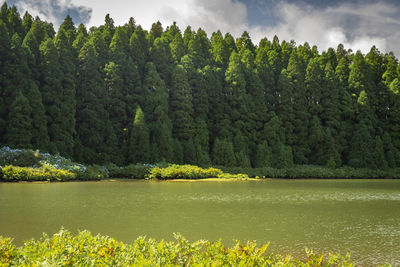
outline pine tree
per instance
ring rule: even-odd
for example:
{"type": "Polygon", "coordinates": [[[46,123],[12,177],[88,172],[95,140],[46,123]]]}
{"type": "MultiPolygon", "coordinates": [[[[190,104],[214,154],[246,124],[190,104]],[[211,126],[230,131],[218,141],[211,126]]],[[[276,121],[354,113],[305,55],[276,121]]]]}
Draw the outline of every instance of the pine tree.
{"type": "Polygon", "coordinates": [[[63,137],[63,141],[59,148],[60,152],[65,155],[71,157],[73,154],[75,127],[75,119],[76,101],[75,97],[76,93],[76,58],[75,56],[76,52],[72,45],[75,38],[75,27],[71,18],[67,16],[60,28],[55,39],[55,45],[59,53],[59,58],[60,68],[63,74],[61,81],[62,88],[61,97],[60,110],[63,117],[60,126],[63,137]]]}
{"type": "Polygon", "coordinates": [[[241,61],[239,56],[236,52],[232,52],[230,59],[229,66],[225,74],[225,83],[226,81],[225,92],[230,110],[230,118],[232,126],[232,134],[236,135],[236,134],[240,133],[244,136],[249,137],[252,125],[255,124],[251,117],[250,108],[251,99],[246,91],[246,82],[244,73],[241,61]]]}
{"type": "Polygon", "coordinates": [[[343,164],[342,163],[341,157],[337,149],[337,145],[336,145],[333,137],[329,128],[324,129],[324,138],[322,146],[323,146],[323,150],[325,151],[324,155],[322,155],[320,164],[323,165],[333,168],[339,167],[343,164]]]}
{"type": "Polygon", "coordinates": [[[310,60],[307,67],[306,72],[305,80],[307,103],[309,107],[309,112],[311,116],[316,116],[320,117],[322,112],[323,112],[323,108],[321,104],[323,91],[324,89],[326,90],[328,88],[324,88],[324,74],[320,67],[318,60],[316,58],[310,60]]]}
{"type": "Polygon", "coordinates": [[[213,164],[218,166],[222,166],[231,167],[235,166],[236,162],[232,143],[228,141],[225,139],[221,140],[217,138],[214,143],[213,150],[213,164]]]}
{"type": "Polygon", "coordinates": [[[286,139],[286,143],[290,145],[294,144],[295,140],[294,135],[294,126],[293,122],[294,120],[293,99],[292,101],[293,95],[293,85],[288,75],[286,70],[282,70],[278,83],[277,88],[277,95],[275,107],[275,111],[279,118],[282,122],[282,126],[284,130],[286,139]]]}
{"type": "Polygon", "coordinates": [[[128,162],[133,163],[148,163],[150,159],[149,131],[147,127],[142,109],[139,106],[136,111],[136,115],[134,121],[131,131],[130,138],[128,156],[128,162]]]}
{"type": "Polygon", "coordinates": [[[374,157],[374,143],[368,128],[366,124],[362,121],[357,124],[353,137],[351,140],[351,146],[349,154],[348,164],[355,168],[376,168],[374,157]]]}
{"type": "Polygon", "coordinates": [[[164,82],[158,74],[156,68],[152,62],[146,63],[146,69],[143,87],[143,92],[139,93],[145,96],[139,103],[144,106],[144,112],[148,115],[148,119],[150,131],[150,141],[152,148],[152,162],[173,161],[174,156],[174,147],[172,137],[172,123],[168,115],[168,93],[164,82]]]}
{"type": "Polygon", "coordinates": [[[333,69],[330,63],[328,63],[325,68],[325,76],[322,84],[326,87],[322,91],[321,100],[321,104],[322,108],[320,116],[322,124],[323,125],[329,128],[334,138],[337,138],[338,134],[340,130],[340,109],[339,100],[340,86],[340,82],[333,69]]]}
{"type": "Polygon", "coordinates": [[[193,134],[193,111],[191,89],[187,78],[187,74],[182,65],[179,65],[175,67],[172,78],[172,87],[170,91],[169,102],[169,110],[173,125],[173,134],[174,138],[181,140],[187,140],[191,138],[193,134]]]}
{"type": "Polygon", "coordinates": [[[87,31],[84,25],[82,24],[80,24],[76,32],[76,36],[75,40],[74,40],[72,45],[75,49],[76,51],[80,51],[84,44],[87,40],[88,36],[87,31]]]}
{"type": "Polygon", "coordinates": [[[267,142],[265,141],[262,143],[258,144],[257,148],[256,157],[254,163],[254,167],[259,168],[272,167],[272,151],[267,142]]]}
{"type": "Polygon", "coordinates": [[[182,145],[180,141],[176,139],[173,139],[173,162],[176,164],[182,164],[184,163],[183,156],[183,149],[182,145]]]}
{"type": "Polygon", "coordinates": [[[375,163],[378,169],[387,169],[388,167],[388,163],[386,160],[385,154],[382,141],[380,137],[376,135],[375,140],[375,163]]]}
{"type": "Polygon", "coordinates": [[[400,147],[400,79],[396,78],[392,82],[389,87],[390,89],[390,99],[391,99],[389,115],[388,122],[389,120],[389,132],[391,136],[393,144],[399,151],[400,147]]]}
{"type": "Polygon", "coordinates": [[[105,109],[106,97],[105,85],[100,73],[100,64],[95,55],[95,48],[93,42],[88,42],[82,48],[79,55],[79,63],[77,85],[77,102],[76,125],[77,136],[75,152],[75,157],[78,161],[90,163],[101,163],[110,162],[118,151],[116,148],[117,140],[112,126],[109,120],[108,114],[105,109]]]}
{"type": "Polygon", "coordinates": [[[198,29],[193,39],[189,42],[188,47],[188,51],[191,56],[192,54],[194,64],[199,67],[202,68],[210,64],[211,60],[210,49],[211,49],[211,45],[209,40],[205,31],[201,29],[198,29]]]}
{"type": "Polygon", "coordinates": [[[216,31],[218,32],[213,33],[210,39],[211,49],[211,55],[216,66],[220,68],[226,68],[228,64],[229,60],[230,52],[220,31],[216,31]]]}
{"type": "Polygon", "coordinates": [[[308,162],[306,156],[309,152],[309,148],[308,145],[307,138],[309,115],[307,112],[308,107],[306,97],[304,79],[305,81],[305,70],[304,63],[298,55],[296,50],[293,50],[290,56],[289,63],[288,62],[287,72],[293,84],[293,108],[294,112],[293,123],[294,128],[293,143],[292,145],[294,161],[297,164],[304,164],[308,162]]]}
{"type": "Polygon", "coordinates": [[[155,39],[150,51],[150,56],[151,60],[155,65],[160,76],[163,79],[167,86],[171,83],[171,75],[174,69],[173,60],[170,48],[168,41],[165,37],[160,37],[155,39]]]}
{"type": "Polygon", "coordinates": [[[10,75],[8,79],[9,83],[9,88],[10,96],[14,96],[14,91],[17,87],[28,100],[32,110],[31,115],[32,124],[31,133],[31,147],[37,149],[44,151],[47,151],[49,144],[49,139],[47,131],[47,121],[41,93],[40,93],[35,79],[28,65],[28,58],[31,52],[25,47],[21,46],[21,40],[17,34],[14,34],[12,41],[12,61],[8,64],[7,64],[11,71],[10,75]]]}
{"type": "Polygon", "coordinates": [[[386,131],[383,135],[382,140],[385,153],[385,158],[388,164],[388,167],[391,168],[395,168],[396,166],[396,155],[398,152],[394,147],[390,136],[386,131]]]}
{"type": "Polygon", "coordinates": [[[146,38],[146,34],[145,32],[140,25],[135,29],[135,30],[130,39],[130,43],[129,44],[132,58],[134,62],[138,67],[139,72],[140,74],[144,73],[145,66],[146,60],[148,56],[148,44],[146,38]]]}
{"type": "Polygon", "coordinates": [[[293,153],[291,147],[283,144],[280,144],[279,155],[278,161],[276,165],[278,169],[279,168],[282,169],[289,168],[293,167],[293,153]]]}
{"type": "Polygon", "coordinates": [[[11,105],[10,110],[8,117],[9,122],[8,124],[5,143],[10,146],[16,148],[31,148],[31,133],[32,125],[31,114],[32,110],[30,106],[27,98],[19,91],[18,91],[15,99],[11,105]]]}
{"type": "Polygon", "coordinates": [[[323,145],[324,137],[324,133],[320,120],[318,116],[314,115],[310,124],[310,131],[308,140],[309,142],[310,152],[308,156],[309,162],[313,164],[322,164],[325,162],[321,162],[326,152],[325,148],[323,145]]]}
{"type": "Polygon", "coordinates": [[[41,58],[40,71],[40,85],[39,89],[43,98],[43,103],[46,109],[47,125],[50,142],[50,152],[55,153],[59,152],[63,155],[68,155],[72,149],[72,139],[67,146],[63,143],[66,141],[66,135],[62,128],[64,117],[61,108],[63,97],[62,85],[63,73],[60,65],[58,52],[54,44],[53,40],[49,39],[40,45],[41,58]]]}

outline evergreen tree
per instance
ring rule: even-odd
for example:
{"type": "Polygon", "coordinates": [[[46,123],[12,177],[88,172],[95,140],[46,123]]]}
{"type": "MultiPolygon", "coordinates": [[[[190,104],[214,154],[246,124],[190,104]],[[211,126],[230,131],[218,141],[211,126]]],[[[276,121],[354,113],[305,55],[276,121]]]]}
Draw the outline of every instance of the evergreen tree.
{"type": "Polygon", "coordinates": [[[375,139],[375,163],[378,169],[384,169],[388,168],[388,163],[386,160],[383,144],[381,138],[378,136],[376,136],[375,139]]]}
{"type": "Polygon", "coordinates": [[[322,162],[319,164],[327,166],[331,168],[339,167],[343,164],[342,163],[341,157],[337,149],[337,145],[336,145],[333,137],[329,128],[324,129],[324,133],[323,150],[326,152],[321,156],[322,162]]]}
{"type": "Polygon", "coordinates": [[[279,155],[278,161],[276,165],[277,167],[282,169],[289,168],[293,166],[293,153],[291,147],[283,144],[280,144],[279,155]]]}
{"type": "Polygon", "coordinates": [[[256,157],[254,163],[254,167],[259,168],[272,167],[272,151],[267,142],[265,141],[262,143],[258,144],[257,148],[256,157]]]}
{"type": "Polygon", "coordinates": [[[307,139],[309,115],[307,111],[308,108],[307,103],[304,80],[305,80],[305,70],[304,63],[298,55],[296,50],[293,50],[290,57],[287,69],[288,74],[293,84],[293,108],[294,112],[293,121],[294,131],[292,148],[293,150],[294,162],[297,164],[304,164],[308,162],[306,156],[309,152],[309,149],[307,139]]]}
{"type": "Polygon", "coordinates": [[[362,121],[358,123],[352,139],[351,140],[351,146],[349,154],[348,164],[355,168],[376,168],[374,157],[374,143],[370,133],[366,124],[362,121]]]}
{"type": "Polygon", "coordinates": [[[146,69],[142,95],[147,96],[141,101],[138,102],[143,104],[145,114],[149,114],[148,119],[150,131],[150,137],[152,149],[152,162],[171,161],[173,160],[174,150],[174,146],[172,138],[172,124],[170,119],[168,116],[168,93],[164,82],[159,76],[153,63],[151,62],[146,64],[146,69]]]}
{"type": "Polygon", "coordinates": [[[32,125],[31,114],[32,110],[30,106],[27,98],[19,91],[18,91],[15,99],[11,105],[10,110],[8,117],[9,121],[6,137],[5,143],[10,146],[16,148],[27,148],[31,147],[31,133],[32,125]]]}
{"type": "Polygon", "coordinates": [[[277,95],[275,107],[275,111],[279,118],[282,122],[282,126],[285,132],[286,140],[287,144],[293,144],[295,141],[293,131],[294,133],[294,126],[293,122],[294,120],[293,99],[292,101],[293,95],[293,85],[288,75],[286,70],[282,70],[278,83],[277,88],[277,95]]]}
{"type": "Polygon", "coordinates": [[[72,139],[67,146],[64,144],[65,140],[65,133],[62,128],[64,118],[62,112],[61,107],[63,100],[62,82],[63,74],[59,61],[59,56],[53,40],[49,39],[40,45],[41,58],[40,85],[39,89],[41,92],[43,99],[43,103],[46,109],[47,125],[50,142],[50,153],[59,153],[66,155],[72,151],[66,146],[72,147],[72,139]]]}
{"type": "Polygon", "coordinates": [[[72,45],[75,38],[75,27],[71,18],[67,16],[60,28],[55,39],[55,45],[59,53],[59,58],[60,68],[63,74],[61,80],[62,90],[61,95],[60,111],[63,117],[63,118],[60,124],[60,130],[63,136],[63,142],[59,148],[60,152],[70,157],[73,155],[73,151],[75,130],[75,118],[76,102],[75,98],[76,92],[76,58],[74,57],[76,52],[72,45]]]}
{"type": "Polygon", "coordinates": [[[150,51],[150,57],[152,62],[154,63],[161,78],[165,81],[166,85],[169,85],[171,81],[171,75],[173,71],[173,60],[170,48],[168,41],[165,37],[159,37],[161,38],[156,38],[150,51]]]}
{"type": "Polygon", "coordinates": [[[17,34],[14,34],[12,41],[12,54],[10,55],[13,59],[8,65],[7,63],[11,75],[9,79],[9,87],[5,87],[4,89],[9,92],[9,97],[14,96],[15,87],[22,91],[21,92],[28,100],[32,110],[31,115],[32,124],[31,133],[31,148],[40,149],[43,151],[47,151],[49,144],[49,139],[47,131],[47,120],[41,94],[36,83],[36,82],[28,65],[28,60],[29,52],[26,48],[21,46],[21,40],[17,34]]]}
{"type": "Polygon", "coordinates": [[[174,138],[181,140],[187,140],[191,138],[193,134],[193,111],[191,89],[187,78],[187,74],[182,65],[179,65],[175,67],[172,78],[172,87],[170,91],[169,102],[169,110],[172,121],[173,127],[173,134],[174,138]]]}
{"type": "Polygon", "coordinates": [[[385,158],[388,164],[388,167],[392,168],[396,167],[396,155],[398,152],[394,147],[390,136],[386,131],[383,135],[382,140],[385,153],[385,158]]]}
{"type": "Polygon", "coordinates": [[[132,58],[135,63],[138,67],[139,72],[140,74],[144,73],[144,70],[146,61],[148,54],[148,44],[146,38],[146,34],[145,32],[140,25],[135,29],[135,30],[130,39],[129,45],[131,53],[132,58]]]}
{"type": "Polygon", "coordinates": [[[400,147],[400,81],[397,77],[395,80],[393,80],[389,87],[390,89],[390,100],[391,98],[389,113],[389,117],[388,119],[389,123],[389,132],[391,136],[393,144],[399,151],[400,147]]]}
{"type": "Polygon", "coordinates": [[[230,52],[220,31],[216,31],[218,32],[213,33],[210,39],[211,49],[211,55],[216,66],[222,68],[226,68],[228,64],[229,60],[230,52]]]}
{"type": "Polygon", "coordinates": [[[235,166],[236,162],[235,156],[232,143],[228,141],[225,139],[221,140],[217,138],[214,143],[213,152],[213,164],[218,166],[222,166],[231,167],[235,166]]]}
{"type": "Polygon", "coordinates": [[[150,159],[150,151],[149,136],[149,132],[147,127],[142,109],[139,106],[136,111],[136,115],[134,121],[130,136],[129,148],[128,157],[128,162],[135,163],[148,163],[150,159]]]}
{"type": "Polygon", "coordinates": [[[88,42],[82,48],[79,55],[79,63],[77,85],[77,106],[76,119],[77,143],[75,149],[75,157],[78,161],[90,163],[101,163],[110,162],[118,151],[116,148],[117,140],[112,126],[107,113],[105,109],[106,97],[105,85],[100,73],[100,64],[96,57],[94,43],[88,42]]]}
{"type": "Polygon", "coordinates": [[[180,141],[176,139],[173,139],[173,162],[176,164],[182,164],[184,163],[183,156],[183,149],[182,145],[180,141]]]}

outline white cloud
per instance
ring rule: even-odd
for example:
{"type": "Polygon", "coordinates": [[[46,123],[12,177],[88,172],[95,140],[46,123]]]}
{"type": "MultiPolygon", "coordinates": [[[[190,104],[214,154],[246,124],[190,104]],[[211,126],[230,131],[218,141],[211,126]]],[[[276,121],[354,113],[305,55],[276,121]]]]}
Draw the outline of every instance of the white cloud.
{"type": "Polygon", "coordinates": [[[328,49],[330,47],[336,48],[338,44],[342,43],[346,48],[350,48],[355,51],[360,49],[363,53],[367,53],[374,44],[382,51],[387,52],[392,51],[399,55],[400,49],[397,45],[400,40],[400,35],[398,31],[400,24],[400,19],[398,15],[400,10],[397,6],[382,1],[380,2],[362,4],[364,3],[343,4],[335,7],[331,7],[320,10],[308,5],[304,5],[284,3],[278,4],[277,8],[281,22],[273,27],[261,26],[254,29],[255,35],[262,35],[270,37],[276,34],[281,39],[290,40],[294,40],[298,43],[302,43],[307,42],[311,45],[317,45],[320,51],[328,49]]]}
{"type": "MultiPolygon", "coordinates": [[[[14,4],[22,15],[27,11],[33,16],[38,16],[42,19],[53,23],[57,28],[62,22],[67,15],[69,15],[73,18],[75,22],[82,23],[86,23],[90,20],[92,9],[81,5],[76,5],[71,2],[71,0],[7,0],[7,2],[10,6],[14,4]]],[[[0,0],[0,4],[1,3],[5,2],[0,0]]]]}

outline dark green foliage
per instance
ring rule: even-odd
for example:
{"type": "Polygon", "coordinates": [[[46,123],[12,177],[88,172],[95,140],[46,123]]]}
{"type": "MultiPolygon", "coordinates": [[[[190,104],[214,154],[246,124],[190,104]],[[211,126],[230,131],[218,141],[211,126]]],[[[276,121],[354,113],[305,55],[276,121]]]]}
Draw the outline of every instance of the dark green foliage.
{"type": "Polygon", "coordinates": [[[270,147],[268,146],[267,142],[264,141],[264,142],[258,145],[257,148],[256,157],[254,161],[254,167],[257,168],[272,167],[272,151],[270,147]]]}
{"type": "Polygon", "coordinates": [[[225,139],[221,140],[217,138],[214,143],[213,150],[213,164],[219,166],[224,166],[231,167],[235,166],[236,161],[232,143],[228,141],[225,139]]]}
{"type": "Polygon", "coordinates": [[[366,124],[363,121],[357,124],[352,140],[351,138],[351,146],[349,154],[349,159],[348,161],[349,165],[355,168],[376,168],[374,157],[375,148],[373,140],[366,124]]]}
{"type": "Polygon", "coordinates": [[[188,80],[187,73],[182,65],[179,65],[175,67],[172,78],[172,86],[170,91],[169,102],[169,111],[173,126],[173,134],[174,138],[181,140],[187,140],[192,137],[193,133],[193,117],[192,94],[191,89],[188,80]]]}
{"type": "Polygon", "coordinates": [[[9,123],[5,142],[9,145],[16,148],[28,148],[31,146],[31,142],[32,134],[31,136],[32,122],[31,117],[32,109],[27,98],[19,91],[18,91],[16,95],[15,100],[12,102],[8,116],[9,123]]]}
{"type": "Polygon", "coordinates": [[[100,67],[99,62],[96,58],[93,44],[89,42],[84,45],[79,54],[79,74],[77,82],[77,103],[76,126],[78,140],[75,149],[75,157],[80,161],[92,163],[98,163],[109,162],[118,151],[116,150],[117,140],[112,126],[105,108],[106,100],[106,94],[104,82],[99,71],[100,67]]]}
{"type": "Polygon", "coordinates": [[[133,163],[145,163],[149,162],[150,158],[149,131],[146,124],[144,114],[141,108],[139,106],[137,109],[130,136],[128,154],[128,162],[133,163]]]}
{"type": "MultiPolygon", "coordinates": [[[[68,15],[55,33],[52,24],[33,17],[27,12],[22,18],[15,8],[4,4],[0,11],[0,144],[37,149],[61,154],[89,164],[100,164],[112,162],[119,166],[133,162],[148,163],[168,162],[210,165],[274,168],[279,174],[294,164],[312,164],[329,167],[329,172],[335,172],[341,166],[349,166],[385,169],[400,166],[400,67],[393,53],[382,54],[375,46],[366,54],[346,50],[343,45],[319,53],[317,47],[307,44],[297,45],[292,41],[280,41],[277,36],[270,40],[263,38],[256,46],[246,31],[238,39],[227,33],[224,37],[219,30],[209,37],[202,28],[194,31],[188,26],[182,33],[175,22],[164,30],[160,22],[154,23],[149,31],[144,30],[132,17],[124,26],[116,26],[110,15],[106,15],[104,24],[87,30],[84,25],[76,26],[68,15]],[[138,107],[142,109],[141,127],[134,123],[138,107]]],[[[93,176],[101,173],[93,167],[93,176]]]]}
{"type": "Polygon", "coordinates": [[[288,146],[281,144],[279,150],[279,157],[276,166],[278,168],[289,168],[293,166],[293,155],[292,148],[289,146],[288,146]]]}
{"type": "Polygon", "coordinates": [[[388,168],[388,163],[386,160],[385,154],[382,141],[380,137],[378,135],[375,139],[375,163],[378,169],[384,169],[388,168]]]}
{"type": "Polygon", "coordinates": [[[0,159],[0,166],[12,165],[15,166],[23,167],[40,166],[40,160],[42,160],[42,156],[38,153],[32,150],[22,150],[15,153],[2,153],[0,159]]]}

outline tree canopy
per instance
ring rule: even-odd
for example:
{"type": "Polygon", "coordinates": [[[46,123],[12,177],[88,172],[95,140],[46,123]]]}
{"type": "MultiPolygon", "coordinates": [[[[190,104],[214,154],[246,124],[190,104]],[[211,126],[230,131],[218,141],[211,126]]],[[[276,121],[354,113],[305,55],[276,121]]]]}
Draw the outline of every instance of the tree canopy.
{"type": "Polygon", "coordinates": [[[264,38],[256,45],[246,31],[238,38],[218,31],[208,36],[204,30],[180,29],[176,23],[166,27],[159,22],[154,23],[148,32],[131,18],[124,26],[115,26],[112,18],[107,14],[104,25],[88,29],[83,25],[76,26],[68,15],[56,33],[52,24],[26,13],[21,17],[16,8],[4,4],[1,9],[4,16],[0,16],[0,145],[38,149],[44,152],[58,153],[85,163],[114,163],[118,164],[167,162],[238,167],[268,167],[285,168],[297,164],[308,164],[336,167],[347,165],[360,168],[392,168],[400,165],[400,65],[393,53],[382,54],[375,46],[366,54],[345,49],[342,44],[321,53],[307,43],[298,45],[293,41],[280,41],[276,35],[272,40],[264,38]]]}

